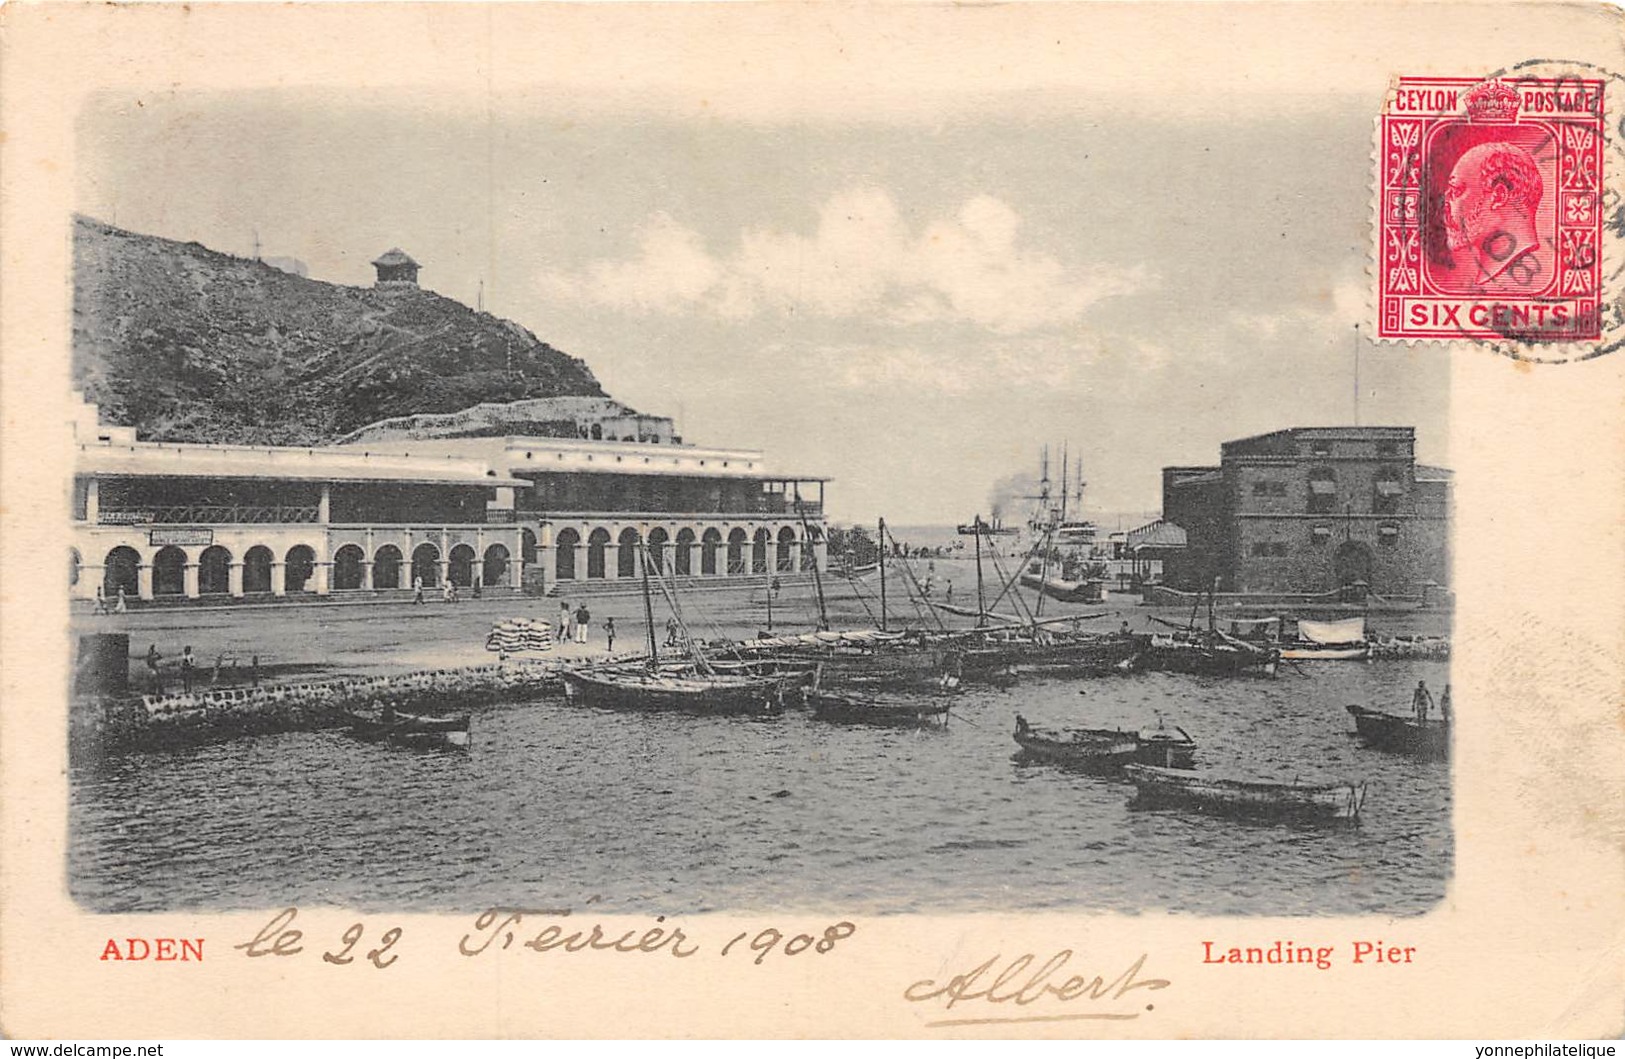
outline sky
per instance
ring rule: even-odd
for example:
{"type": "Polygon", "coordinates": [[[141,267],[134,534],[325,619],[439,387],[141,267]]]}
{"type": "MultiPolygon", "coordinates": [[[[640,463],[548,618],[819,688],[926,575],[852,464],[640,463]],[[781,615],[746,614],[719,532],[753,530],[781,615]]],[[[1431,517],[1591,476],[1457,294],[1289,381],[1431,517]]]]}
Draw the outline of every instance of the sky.
{"type": "Polygon", "coordinates": [[[422,263],[421,284],[472,305],[482,284],[485,306],[589,364],[609,393],[643,412],[674,417],[688,442],[764,450],[776,472],[831,476],[828,509],[838,519],[950,524],[987,510],[995,481],[1037,468],[1041,447],[1066,445],[1084,465],[1089,513],[1156,511],[1161,465],[1217,462],[1220,442],[1285,427],[1355,423],[1357,360],[1360,423],[1416,426],[1420,459],[1446,464],[1449,364],[1440,351],[1368,344],[1354,329],[1366,313],[1372,127],[1381,92],[1280,93],[1268,105],[1157,107],[1082,85],[1032,100],[857,111],[643,106],[634,99],[581,107],[537,89],[448,98],[405,89],[186,91],[98,96],[80,115],[77,208],[122,227],[238,253],[298,257],[318,280],[369,285],[372,257],[397,245],[422,263]]]}

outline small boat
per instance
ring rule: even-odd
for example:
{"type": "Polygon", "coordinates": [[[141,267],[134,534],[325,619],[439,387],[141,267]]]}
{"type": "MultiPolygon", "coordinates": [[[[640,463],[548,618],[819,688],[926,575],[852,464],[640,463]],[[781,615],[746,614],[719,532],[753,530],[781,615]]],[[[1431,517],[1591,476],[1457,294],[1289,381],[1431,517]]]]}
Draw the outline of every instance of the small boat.
{"type": "Polygon", "coordinates": [[[1281,643],[1280,654],[1283,659],[1300,660],[1364,660],[1370,656],[1371,648],[1366,636],[1364,616],[1333,622],[1297,621],[1297,640],[1281,643]]]}
{"type": "Polygon", "coordinates": [[[829,631],[759,638],[729,648],[739,659],[759,664],[771,663],[793,670],[817,669],[820,684],[831,688],[892,689],[938,685],[946,675],[958,675],[958,651],[952,647],[936,644],[917,634],[866,629],[845,631],[829,631]]]}
{"type": "Polygon", "coordinates": [[[1018,713],[1014,738],[1024,755],[1034,760],[1102,771],[1113,771],[1135,761],[1140,749],[1140,740],[1135,732],[1109,729],[1074,729],[1056,730],[1033,727],[1018,713]]]}
{"type": "Polygon", "coordinates": [[[621,666],[568,670],[561,673],[568,702],[591,707],[715,714],[771,714],[781,712],[788,677],[727,674],[662,666],[653,670],[639,663],[621,666]]]}
{"type": "Polygon", "coordinates": [[[1211,813],[1293,820],[1356,820],[1365,800],[1367,784],[1346,782],[1320,785],[1225,778],[1198,772],[1129,763],[1122,772],[1137,787],[1137,801],[1149,805],[1162,804],[1184,806],[1211,813]]]}
{"type": "Polygon", "coordinates": [[[922,727],[940,719],[945,726],[950,708],[949,704],[934,697],[898,695],[884,696],[851,696],[808,688],[803,691],[805,703],[812,708],[815,720],[897,727],[922,727]]]}
{"type": "Polygon", "coordinates": [[[1042,572],[1036,563],[1020,576],[1020,582],[1023,586],[1036,589],[1048,597],[1066,602],[1100,603],[1104,598],[1104,581],[1096,578],[1072,579],[1042,572]]]}
{"type": "Polygon", "coordinates": [[[1413,756],[1428,760],[1445,760],[1449,755],[1451,721],[1442,718],[1419,721],[1412,716],[1398,715],[1370,709],[1356,705],[1350,705],[1346,708],[1354,720],[1358,734],[1367,746],[1413,756]]]}
{"type": "Polygon", "coordinates": [[[433,716],[405,713],[386,708],[376,713],[349,713],[347,733],[360,741],[424,749],[448,748],[467,749],[470,742],[470,715],[466,713],[452,716],[433,716]]]}
{"type": "Polygon", "coordinates": [[[1145,636],[1137,665],[1146,670],[1232,676],[1248,675],[1275,676],[1281,655],[1277,648],[1256,646],[1218,633],[1184,630],[1145,636]]]}
{"type": "Polygon", "coordinates": [[[1196,742],[1182,728],[1165,726],[1159,718],[1158,726],[1139,730],[1136,734],[1140,747],[1135,759],[1137,763],[1167,768],[1189,770],[1195,767],[1196,742]]]}

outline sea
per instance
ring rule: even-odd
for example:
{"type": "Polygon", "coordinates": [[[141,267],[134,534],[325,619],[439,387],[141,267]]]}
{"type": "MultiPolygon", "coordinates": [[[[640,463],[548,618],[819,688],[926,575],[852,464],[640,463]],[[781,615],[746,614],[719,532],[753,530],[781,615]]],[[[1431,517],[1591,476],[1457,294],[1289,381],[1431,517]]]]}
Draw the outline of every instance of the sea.
{"type": "MultiPolygon", "coordinates": [[[[591,900],[608,912],[659,914],[801,910],[877,914],[1083,910],[1253,916],[1427,913],[1443,896],[1453,868],[1450,767],[1364,748],[1354,736],[1347,703],[1404,711],[1418,679],[1437,689],[1449,682],[1446,662],[1305,662],[1271,679],[1145,673],[1083,679],[1025,677],[1009,688],[965,688],[942,730],[899,730],[824,723],[799,710],[764,719],[615,712],[573,707],[561,699],[496,705],[475,711],[468,752],[422,752],[356,742],[336,731],[258,737],[183,751],[135,754],[75,769],[71,784],[69,889],[91,911],[221,910],[327,904],[374,910],[470,913],[497,906],[578,907],[591,900]],[[1018,712],[1034,725],[1137,728],[1161,721],[1184,728],[1199,743],[1198,766],[1228,776],[1302,782],[1365,781],[1370,793],[1357,823],[1311,825],[1245,821],[1136,804],[1129,782],[1021,760],[1012,736],[1018,712]]],[[[1456,705],[1462,723],[1471,723],[1471,706],[1456,705]]]]}

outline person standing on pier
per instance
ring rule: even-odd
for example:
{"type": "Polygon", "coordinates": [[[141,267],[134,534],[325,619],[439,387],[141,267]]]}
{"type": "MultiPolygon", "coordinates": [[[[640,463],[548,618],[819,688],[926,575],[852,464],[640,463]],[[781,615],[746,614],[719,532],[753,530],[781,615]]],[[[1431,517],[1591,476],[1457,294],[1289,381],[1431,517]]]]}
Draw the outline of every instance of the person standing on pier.
{"type": "Polygon", "coordinates": [[[412,584],[414,593],[413,604],[425,604],[423,578],[420,576],[414,576],[412,584]]]}
{"type": "Polygon", "coordinates": [[[114,609],[114,613],[121,615],[127,613],[128,607],[125,589],[121,584],[117,591],[117,595],[114,609]]]}
{"type": "Polygon", "coordinates": [[[107,615],[109,612],[104,587],[97,584],[95,591],[94,609],[92,614],[99,615],[107,615]]]}
{"type": "Polygon", "coordinates": [[[613,617],[612,616],[605,619],[605,632],[607,644],[607,652],[613,653],[616,631],[613,617]]]}
{"type": "Polygon", "coordinates": [[[575,643],[586,645],[590,620],[590,613],[584,601],[575,612],[575,643]]]}
{"type": "Polygon", "coordinates": [[[566,643],[573,639],[573,622],[572,613],[567,601],[560,601],[559,633],[559,643],[566,643]]]}
{"type": "Polygon", "coordinates": [[[149,672],[149,678],[153,695],[163,695],[160,667],[161,658],[155,644],[151,644],[145,658],[145,663],[149,672]]]}
{"type": "Polygon", "coordinates": [[[183,653],[180,660],[181,675],[184,694],[190,694],[192,690],[193,675],[196,667],[196,661],[191,645],[186,645],[183,649],[183,653]]]}

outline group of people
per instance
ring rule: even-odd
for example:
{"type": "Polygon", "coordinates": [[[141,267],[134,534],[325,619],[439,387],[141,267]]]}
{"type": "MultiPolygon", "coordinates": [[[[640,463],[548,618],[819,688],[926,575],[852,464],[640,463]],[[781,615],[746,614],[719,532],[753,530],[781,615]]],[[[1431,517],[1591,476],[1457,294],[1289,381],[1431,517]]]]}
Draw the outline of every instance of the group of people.
{"type": "MultiPolygon", "coordinates": [[[[161,695],[165,693],[162,657],[155,643],[150,645],[144,658],[150,694],[161,695]]],[[[179,671],[182,694],[191,694],[198,677],[199,664],[191,645],[185,645],[176,667],[179,671]]],[[[209,684],[218,684],[225,661],[224,653],[216,655],[209,684]]],[[[253,655],[250,666],[249,679],[256,687],[259,683],[259,655],[253,655]]],[[[237,660],[233,658],[228,679],[234,683],[237,672],[237,660]]]]}
{"type": "MultiPolygon", "coordinates": [[[[461,597],[456,583],[449,578],[444,578],[441,583],[440,588],[442,602],[453,603],[461,602],[461,597]]],[[[415,576],[412,583],[414,604],[425,604],[425,586],[422,576],[415,576]]],[[[482,590],[481,578],[475,577],[472,581],[472,596],[476,599],[481,598],[482,590]]]]}
{"type": "MultiPolygon", "coordinates": [[[[567,601],[561,601],[558,625],[558,639],[559,643],[572,642],[579,644],[587,644],[591,621],[591,614],[584,601],[572,609],[567,601]]],[[[609,649],[612,650],[615,636],[614,619],[609,617],[605,624],[605,632],[609,649]]]]}
{"type": "Polygon", "coordinates": [[[125,587],[121,584],[117,587],[115,600],[110,609],[104,586],[99,584],[95,588],[94,615],[123,614],[128,613],[128,604],[125,587]]]}
{"type": "MultiPolygon", "coordinates": [[[[1424,725],[1428,722],[1430,713],[1434,706],[1434,700],[1424,681],[1419,681],[1413,696],[1413,711],[1416,722],[1424,725]]],[[[1451,691],[1447,684],[1438,704],[1443,722],[1448,725],[1452,722],[1451,691]]]]}

